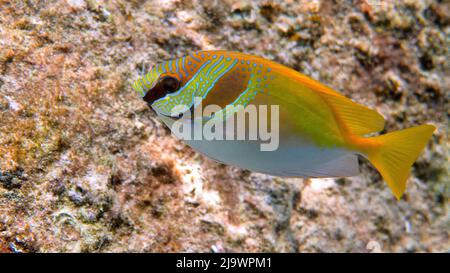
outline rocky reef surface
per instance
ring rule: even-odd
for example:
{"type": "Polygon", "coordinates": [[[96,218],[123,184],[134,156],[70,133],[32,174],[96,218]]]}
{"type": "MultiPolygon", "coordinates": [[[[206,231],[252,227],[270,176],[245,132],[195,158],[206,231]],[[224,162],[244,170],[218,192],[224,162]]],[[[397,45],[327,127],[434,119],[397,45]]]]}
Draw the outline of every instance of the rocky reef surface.
{"type": "Polygon", "coordinates": [[[416,0],[390,1],[365,0],[233,1],[170,0],[140,1],[72,0],[38,1],[0,0],[0,252],[142,252],[226,252],[230,251],[289,252],[342,252],[398,251],[405,252],[450,251],[448,131],[450,71],[449,42],[450,5],[448,1],[416,0]],[[155,118],[131,87],[132,82],[146,66],[202,49],[223,49],[247,52],[272,59],[298,70],[335,88],[354,100],[378,110],[387,120],[387,132],[424,123],[435,124],[438,129],[425,151],[414,165],[405,196],[398,203],[379,175],[366,160],[361,159],[362,175],[353,178],[304,180],[276,178],[218,164],[197,153],[175,138],[155,118]]]}

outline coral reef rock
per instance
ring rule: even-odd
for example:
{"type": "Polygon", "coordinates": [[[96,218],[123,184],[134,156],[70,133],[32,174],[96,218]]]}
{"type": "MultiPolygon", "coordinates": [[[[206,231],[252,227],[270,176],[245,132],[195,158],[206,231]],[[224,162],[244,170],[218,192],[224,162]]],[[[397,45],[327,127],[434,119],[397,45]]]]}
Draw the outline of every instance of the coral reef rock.
{"type": "Polygon", "coordinates": [[[427,0],[383,1],[354,0],[338,1],[266,1],[248,0],[200,1],[160,0],[150,1],[60,0],[38,1],[0,0],[0,252],[225,252],[234,251],[257,252],[357,252],[388,251],[411,252],[448,251],[450,247],[448,133],[450,70],[449,57],[450,15],[448,1],[427,0]],[[156,63],[202,49],[227,49],[255,54],[280,62],[331,86],[358,102],[376,109],[387,118],[387,132],[424,123],[433,123],[438,129],[425,151],[414,165],[405,196],[397,202],[377,172],[361,158],[362,175],[353,178],[308,180],[276,178],[218,164],[198,154],[170,134],[131,88],[132,81],[145,69],[156,63]]]}

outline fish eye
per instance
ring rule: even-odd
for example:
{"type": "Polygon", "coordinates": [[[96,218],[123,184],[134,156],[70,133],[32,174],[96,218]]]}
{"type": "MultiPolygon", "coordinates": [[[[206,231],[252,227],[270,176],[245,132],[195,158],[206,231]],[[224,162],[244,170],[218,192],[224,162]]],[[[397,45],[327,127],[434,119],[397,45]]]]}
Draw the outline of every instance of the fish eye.
{"type": "Polygon", "coordinates": [[[171,93],[176,91],[178,90],[180,86],[180,82],[177,78],[170,76],[163,76],[159,81],[160,86],[161,84],[162,89],[166,91],[167,93],[171,93]]]}

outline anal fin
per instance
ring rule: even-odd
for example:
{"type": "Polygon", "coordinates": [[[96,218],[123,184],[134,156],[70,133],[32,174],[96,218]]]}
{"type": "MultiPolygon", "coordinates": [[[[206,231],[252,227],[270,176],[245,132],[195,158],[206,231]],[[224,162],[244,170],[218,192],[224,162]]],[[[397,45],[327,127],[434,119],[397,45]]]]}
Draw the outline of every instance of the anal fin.
{"type": "Polygon", "coordinates": [[[316,165],[303,171],[305,177],[318,178],[344,177],[356,176],[360,173],[359,169],[359,165],[357,155],[353,154],[347,154],[336,158],[316,165]]]}

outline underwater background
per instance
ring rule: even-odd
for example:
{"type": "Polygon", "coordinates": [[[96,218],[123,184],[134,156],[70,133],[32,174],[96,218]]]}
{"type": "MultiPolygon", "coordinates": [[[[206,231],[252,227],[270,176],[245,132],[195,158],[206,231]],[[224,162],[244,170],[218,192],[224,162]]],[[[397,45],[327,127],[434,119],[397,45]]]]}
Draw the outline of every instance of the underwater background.
{"type": "Polygon", "coordinates": [[[450,2],[445,0],[405,0],[401,1],[353,0],[278,1],[262,0],[185,1],[179,0],[134,1],[79,0],[33,1],[0,0],[0,252],[282,252],[437,252],[450,250],[448,130],[450,71],[450,2]],[[219,164],[197,153],[172,136],[130,86],[146,68],[165,60],[181,57],[193,51],[224,49],[259,55],[291,67],[336,89],[355,101],[379,111],[387,120],[386,132],[426,123],[434,124],[439,128],[413,167],[405,196],[398,203],[376,170],[361,158],[361,175],[351,178],[310,180],[277,178],[219,164]]]}

